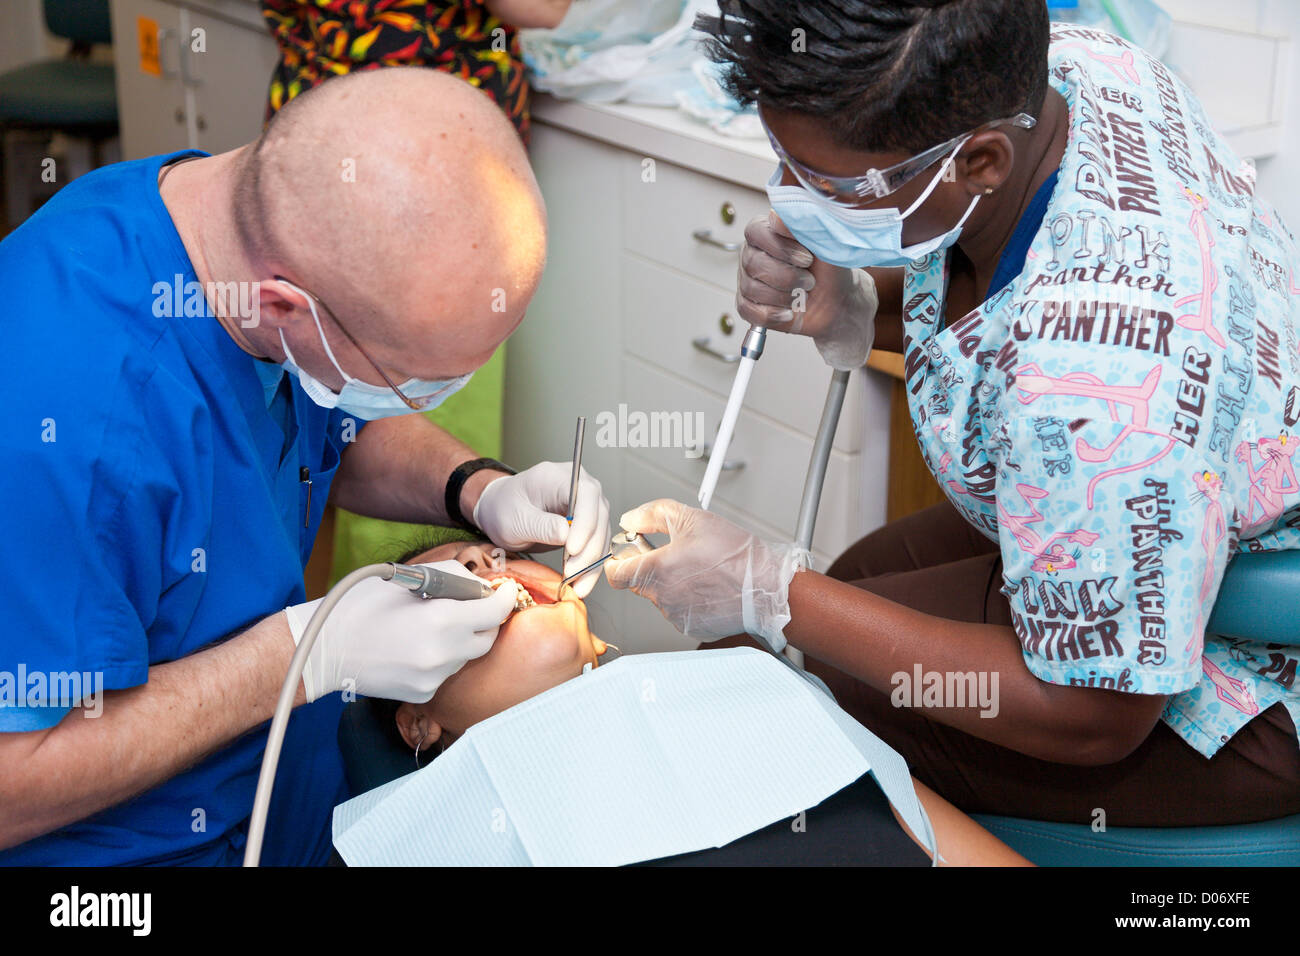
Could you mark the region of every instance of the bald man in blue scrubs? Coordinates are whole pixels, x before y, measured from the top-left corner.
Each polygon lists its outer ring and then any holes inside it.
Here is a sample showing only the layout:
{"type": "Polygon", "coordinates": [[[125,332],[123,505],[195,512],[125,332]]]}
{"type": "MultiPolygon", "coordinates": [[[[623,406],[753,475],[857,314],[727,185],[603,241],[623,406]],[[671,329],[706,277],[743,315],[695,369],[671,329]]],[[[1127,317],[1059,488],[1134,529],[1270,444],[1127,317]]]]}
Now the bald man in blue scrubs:
{"type": "MultiPolygon", "coordinates": [[[[183,153],[108,166],[70,184],[0,245],[6,410],[0,430],[0,497],[7,511],[0,557],[0,768],[0,864],[233,863],[241,857],[267,720],[313,605],[304,603],[303,572],[327,498],[348,510],[396,520],[467,525],[508,549],[564,545],[576,571],[608,542],[608,509],[598,484],[584,473],[573,526],[565,521],[570,466],[546,462],[520,473],[482,458],[413,411],[433,408],[487,360],[521,320],[545,262],[545,209],[516,134],[491,101],[467,84],[434,71],[394,69],[341,78],[293,101],[255,144],[224,154],[183,153]]],[[[475,602],[421,601],[376,578],[348,593],[309,658],[280,764],[263,863],[320,864],[329,857],[329,809],[346,796],[335,738],[343,691],[422,702],[467,660],[486,652],[513,604],[512,592],[475,602]]]]}

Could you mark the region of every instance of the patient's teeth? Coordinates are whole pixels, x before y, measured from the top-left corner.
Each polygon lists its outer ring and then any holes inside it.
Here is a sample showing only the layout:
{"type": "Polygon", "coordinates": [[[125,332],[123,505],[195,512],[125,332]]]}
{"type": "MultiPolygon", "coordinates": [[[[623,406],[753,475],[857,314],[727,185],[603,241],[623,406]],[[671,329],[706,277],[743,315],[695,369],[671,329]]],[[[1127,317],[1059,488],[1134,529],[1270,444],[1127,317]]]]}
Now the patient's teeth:
{"type": "MultiPolygon", "coordinates": [[[[519,583],[516,598],[516,611],[536,606],[536,602],[528,591],[519,583]]],[[[495,578],[488,584],[495,589],[505,582],[514,579],[507,576],[495,578]]]]}

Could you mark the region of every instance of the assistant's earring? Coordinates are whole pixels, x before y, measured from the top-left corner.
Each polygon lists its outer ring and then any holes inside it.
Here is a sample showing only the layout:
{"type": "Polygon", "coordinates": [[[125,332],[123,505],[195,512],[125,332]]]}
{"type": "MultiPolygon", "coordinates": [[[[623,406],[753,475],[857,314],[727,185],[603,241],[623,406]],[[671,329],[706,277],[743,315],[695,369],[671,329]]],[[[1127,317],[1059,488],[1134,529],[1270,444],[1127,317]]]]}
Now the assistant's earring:
{"type": "Polygon", "coordinates": [[[988,195],[994,192],[994,187],[987,187],[984,191],[984,195],[988,195]]]}
{"type": "Polygon", "coordinates": [[[415,754],[414,754],[417,770],[420,769],[419,756],[421,747],[427,734],[427,730],[422,732],[421,736],[415,747],[415,754]]]}

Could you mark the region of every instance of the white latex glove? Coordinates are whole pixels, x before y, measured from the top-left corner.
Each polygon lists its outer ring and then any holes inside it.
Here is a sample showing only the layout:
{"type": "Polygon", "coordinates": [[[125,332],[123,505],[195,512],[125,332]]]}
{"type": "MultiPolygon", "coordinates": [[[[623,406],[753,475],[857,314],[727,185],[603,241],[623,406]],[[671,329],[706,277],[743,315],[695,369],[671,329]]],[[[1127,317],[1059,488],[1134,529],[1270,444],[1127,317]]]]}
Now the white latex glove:
{"type": "Polygon", "coordinates": [[[773,210],[766,217],[757,217],[748,224],[737,274],[737,313],[751,324],[811,336],[826,364],[840,370],[853,370],[864,365],[874,339],[874,324],[878,303],[874,280],[865,270],[841,268],[818,260],[795,239],[773,210]],[[803,290],[803,303],[796,303],[796,290],[803,290]]]}
{"type": "MultiPolygon", "coordinates": [[[[492,597],[471,601],[419,598],[405,588],[379,578],[367,578],[350,589],[327,618],[306,663],[302,679],[308,702],[349,687],[362,695],[418,703],[429,701],[445,679],[455,673],[468,661],[486,653],[495,641],[500,624],[515,610],[517,586],[512,580],[501,585],[492,597]]],[[[297,645],[321,599],[285,608],[293,639],[297,645]]],[[[426,566],[479,580],[457,561],[441,561],[426,566]]]]}
{"type": "MultiPolygon", "coordinates": [[[[565,577],[591,564],[608,552],[611,540],[609,506],[599,483],[582,468],[572,526],[566,520],[572,469],[572,462],[542,462],[516,475],[495,479],[485,487],[473,511],[473,521],[494,543],[508,550],[535,550],[539,546],[565,546],[569,557],[564,566],[565,577]]],[[[600,575],[598,568],[572,583],[580,598],[590,593],[600,575]]]]}
{"type": "Polygon", "coordinates": [[[619,524],[628,531],[670,534],[671,542],[646,554],[607,561],[604,566],[609,583],[616,589],[627,588],[650,600],[683,635],[706,641],[744,632],[764,638],[776,653],[786,646],[783,629],[790,620],[788,597],[789,584],[800,563],[796,546],[767,543],[716,515],[669,499],[660,499],[643,505],[623,515],[619,524]]]}

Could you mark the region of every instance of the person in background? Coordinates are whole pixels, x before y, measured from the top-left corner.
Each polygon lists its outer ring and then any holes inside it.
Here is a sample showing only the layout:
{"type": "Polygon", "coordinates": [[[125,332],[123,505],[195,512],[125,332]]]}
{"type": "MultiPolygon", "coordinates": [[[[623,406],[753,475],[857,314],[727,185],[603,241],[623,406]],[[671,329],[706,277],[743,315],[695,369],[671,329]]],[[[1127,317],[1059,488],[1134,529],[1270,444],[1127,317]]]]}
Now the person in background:
{"type": "Polygon", "coordinates": [[[408,0],[262,0],[262,11],[281,53],[270,84],[267,119],[298,94],[335,75],[393,65],[423,65],[448,72],[476,86],[500,106],[527,144],[529,135],[528,87],[517,32],[519,28],[553,28],[561,22],[572,0],[459,0],[450,3],[408,0]]]}

